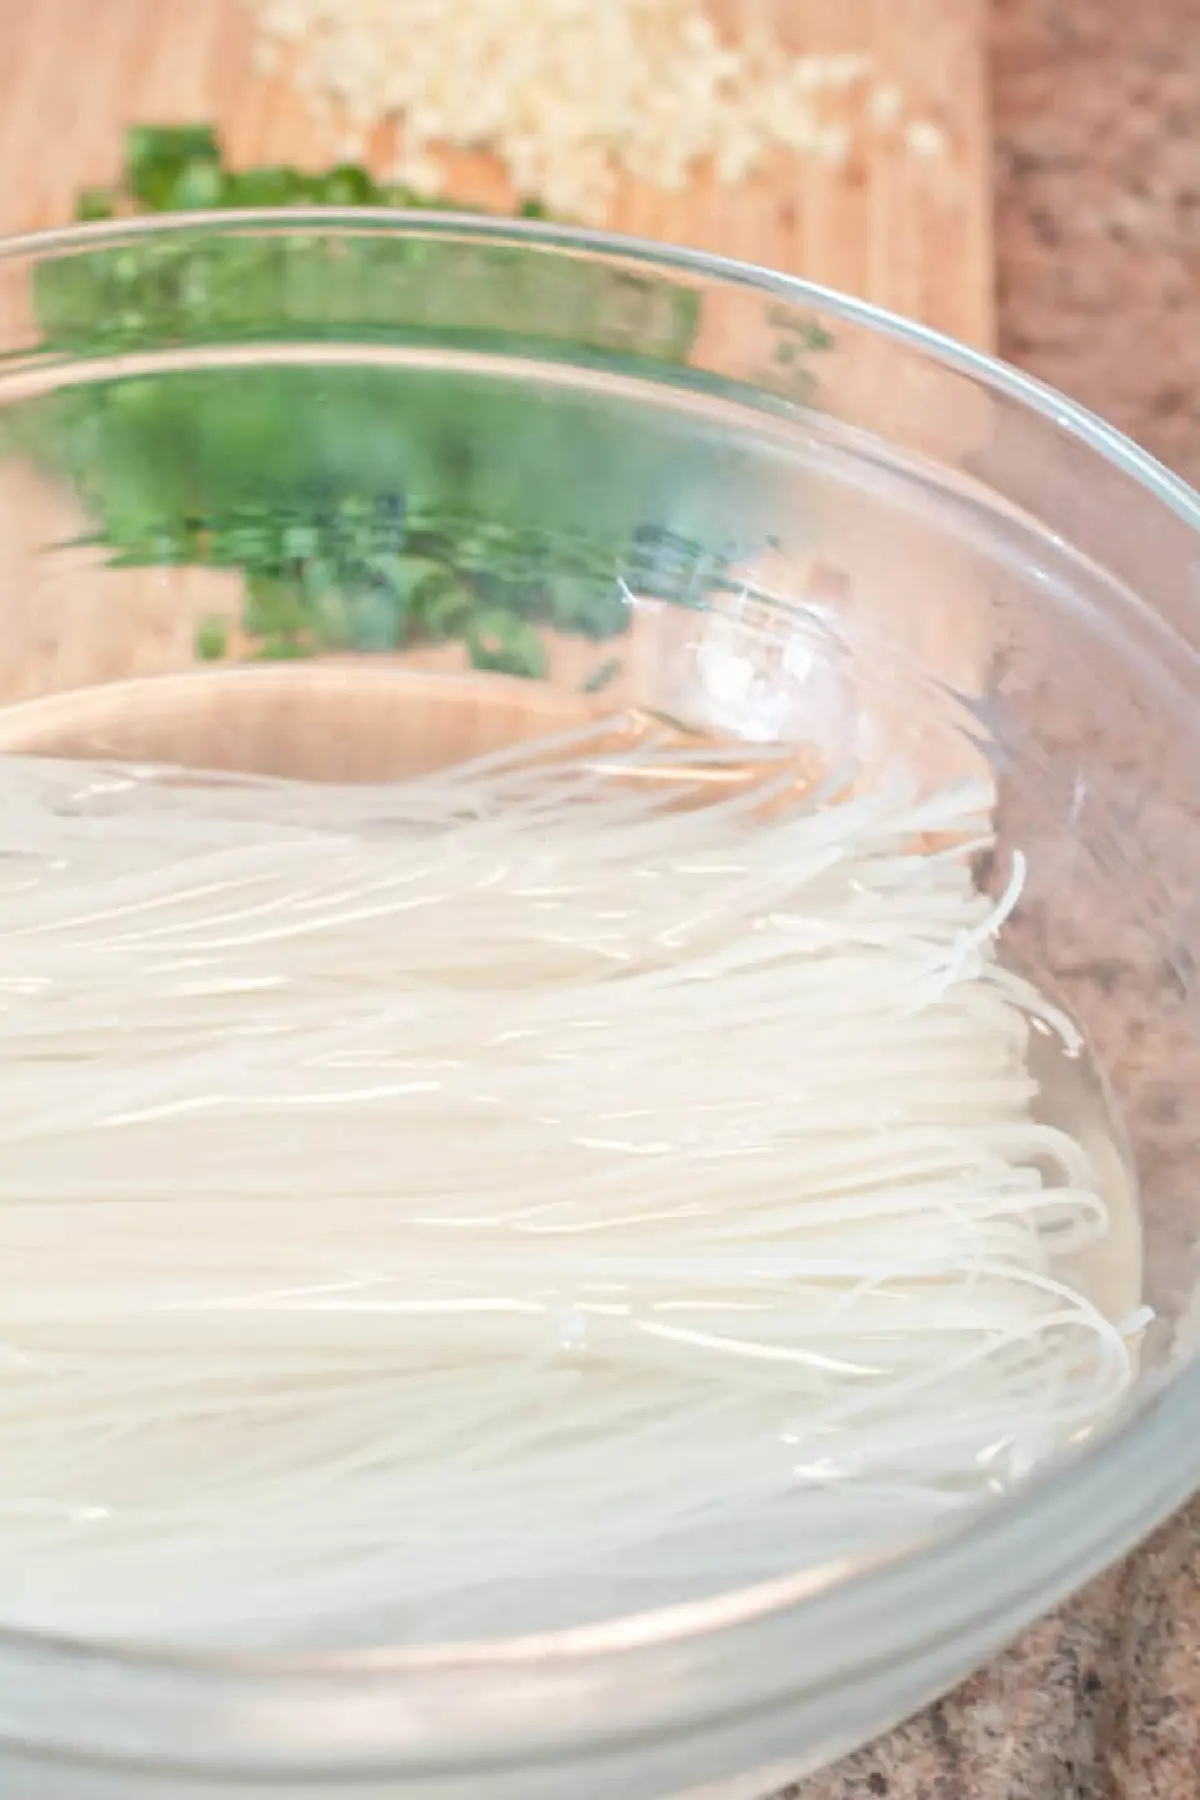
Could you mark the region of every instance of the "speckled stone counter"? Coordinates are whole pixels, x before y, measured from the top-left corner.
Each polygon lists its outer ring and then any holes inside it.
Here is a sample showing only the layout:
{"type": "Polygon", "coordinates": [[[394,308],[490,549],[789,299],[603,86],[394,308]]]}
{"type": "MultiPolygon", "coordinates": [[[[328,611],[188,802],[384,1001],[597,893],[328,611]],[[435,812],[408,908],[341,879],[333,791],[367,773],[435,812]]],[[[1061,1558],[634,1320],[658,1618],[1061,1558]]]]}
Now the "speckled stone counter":
{"type": "Polygon", "coordinates": [[[1200,1506],[1193,1506],[1126,1563],[1100,1580],[951,1695],[873,1746],[789,1793],[785,1800],[1086,1800],[1195,1800],[1200,1793],[1200,1506]]]}
{"type": "MultiPolygon", "coordinates": [[[[1192,481],[1200,483],[1200,0],[994,0],[993,52],[1001,354],[1105,415],[1192,481]]],[[[1200,1800],[1200,1508],[1198,1501],[1120,1568],[1108,1574],[952,1695],[871,1748],[792,1792],[797,1800],[1200,1800]]]]}

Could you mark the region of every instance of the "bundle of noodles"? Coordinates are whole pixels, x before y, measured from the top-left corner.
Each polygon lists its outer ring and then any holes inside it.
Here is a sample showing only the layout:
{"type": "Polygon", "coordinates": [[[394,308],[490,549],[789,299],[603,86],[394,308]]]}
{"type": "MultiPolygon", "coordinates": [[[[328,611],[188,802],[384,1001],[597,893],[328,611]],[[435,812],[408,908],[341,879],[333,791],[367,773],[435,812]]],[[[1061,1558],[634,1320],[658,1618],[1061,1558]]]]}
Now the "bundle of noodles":
{"type": "Polygon", "coordinates": [[[519,1629],[735,1584],[935,1522],[973,1496],[1002,1486],[1115,1406],[1131,1378],[1130,1322],[1112,1323],[1068,1277],[1071,1258],[1107,1230],[1106,1209],[1078,1144],[1032,1116],[1028,1030],[1071,1028],[995,956],[994,936],[1021,883],[997,906],[973,886],[967,852],[988,842],[988,792],[965,787],[930,798],[805,783],[788,757],[688,746],[613,722],[400,784],[335,788],[20,759],[0,763],[0,1522],[0,1622],[221,1643],[318,1642],[519,1629]]]}

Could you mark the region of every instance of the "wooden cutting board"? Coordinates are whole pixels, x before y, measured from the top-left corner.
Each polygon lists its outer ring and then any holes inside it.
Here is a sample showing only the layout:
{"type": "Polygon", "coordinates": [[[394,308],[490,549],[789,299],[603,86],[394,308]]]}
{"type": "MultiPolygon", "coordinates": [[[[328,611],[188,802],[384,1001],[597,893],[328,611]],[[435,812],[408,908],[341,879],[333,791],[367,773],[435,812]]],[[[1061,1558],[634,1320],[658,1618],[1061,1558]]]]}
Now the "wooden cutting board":
{"type": "MultiPolygon", "coordinates": [[[[748,20],[771,8],[796,51],[866,55],[873,84],[900,88],[906,118],[933,126],[944,147],[924,155],[899,130],[874,130],[865,119],[843,167],[780,154],[756,182],[732,192],[701,181],[673,196],[629,185],[618,197],[610,224],[622,231],[690,244],[794,272],[867,298],[986,348],[992,337],[992,312],[984,0],[709,0],[748,20]]],[[[215,122],[234,162],[329,165],[340,157],[335,131],[318,127],[286,78],[256,74],[245,0],[0,0],[0,231],[21,232],[68,221],[80,187],[114,182],[121,168],[123,132],[130,123],[215,122]]],[[[220,570],[107,570],[86,552],[45,557],[43,546],[74,537],[83,522],[44,486],[13,470],[0,485],[0,704],[193,666],[196,626],[208,616],[240,616],[240,582],[220,570]]],[[[953,548],[916,527],[907,539],[877,544],[870,529],[851,532],[862,553],[882,552],[860,572],[849,603],[869,630],[879,609],[902,621],[918,663],[948,684],[972,691],[986,663],[986,610],[976,573],[953,548]]],[[[465,202],[503,202],[499,172],[483,157],[462,157],[448,171],[449,192],[465,202]]],[[[386,173],[389,144],[381,133],[370,158],[386,173]]]]}
{"type": "MultiPolygon", "coordinates": [[[[770,8],[799,50],[866,53],[876,79],[901,88],[908,118],[930,121],[944,134],[945,148],[932,156],[906,147],[903,130],[863,130],[843,168],[780,154],[760,180],[732,193],[700,183],[681,195],[665,195],[630,186],[615,206],[612,227],[758,261],[860,295],[984,347],[992,337],[989,151],[985,70],[985,0],[723,0],[729,15],[758,16],[770,8]]],[[[316,126],[284,77],[268,79],[254,73],[249,22],[241,0],[4,0],[0,28],[0,232],[21,232],[66,221],[79,187],[110,182],[119,172],[122,130],[131,122],[215,121],[238,163],[337,161],[337,141],[316,126]]],[[[461,159],[451,183],[462,200],[496,195],[495,175],[482,159],[461,159]]]]}

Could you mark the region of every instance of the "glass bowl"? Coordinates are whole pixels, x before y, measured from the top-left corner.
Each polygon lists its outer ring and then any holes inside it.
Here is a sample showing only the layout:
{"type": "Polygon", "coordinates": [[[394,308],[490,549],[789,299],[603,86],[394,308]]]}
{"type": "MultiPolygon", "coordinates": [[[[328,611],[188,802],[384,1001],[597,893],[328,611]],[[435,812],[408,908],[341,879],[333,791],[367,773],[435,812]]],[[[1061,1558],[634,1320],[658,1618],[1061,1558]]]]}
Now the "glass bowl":
{"type": "MultiPolygon", "coordinates": [[[[846,299],[748,266],[598,235],[450,216],[314,210],[116,223],[10,242],[0,257],[0,754],[125,760],[340,781],[378,781],[622,709],[746,743],[803,744],[819,765],[905,766],[920,783],[985,768],[996,787],[999,853],[977,872],[985,887],[1019,850],[1029,873],[1004,946],[1080,1023],[1124,1123],[1142,1214],[1140,1289],[1152,1311],[1134,1403],[1117,1423],[938,1533],[775,1573],[751,1586],[504,1640],[385,1646],[321,1656],[188,1654],[50,1637],[0,1621],[0,1786],[35,1800],[128,1796],[368,1795],[408,1800],[751,1800],[860,1743],[944,1689],[1148,1531],[1191,1492],[1200,1473],[1196,1155],[1200,1073],[1193,1000],[1200,842],[1191,788],[1200,745],[1200,503],[1134,446],[1058,396],[973,352],[846,299]]],[[[1138,1289],[1138,1248],[1120,1246],[1121,1276],[1138,1289]]]]}

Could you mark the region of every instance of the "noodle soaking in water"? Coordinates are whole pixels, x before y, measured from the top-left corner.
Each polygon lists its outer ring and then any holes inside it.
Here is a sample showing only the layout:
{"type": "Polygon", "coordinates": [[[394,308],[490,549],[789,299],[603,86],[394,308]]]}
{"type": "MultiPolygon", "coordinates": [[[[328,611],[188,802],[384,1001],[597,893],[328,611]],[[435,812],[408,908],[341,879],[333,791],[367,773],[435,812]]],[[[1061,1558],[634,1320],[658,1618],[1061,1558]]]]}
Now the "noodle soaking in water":
{"type": "Polygon", "coordinates": [[[320,1646],[529,1631],[697,1596],[935,1528],[1105,1422],[1128,1389],[1142,1325],[1132,1190],[1071,1022],[997,954],[997,937],[1023,890],[1019,855],[997,900],[975,887],[971,859],[991,843],[991,791],[967,782],[934,794],[804,770],[795,754],[693,741],[632,714],[403,781],[342,786],[20,756],[0,762],[0,1194],[0,1612],[6,1625],[180,1644],[320,1646]]]}

